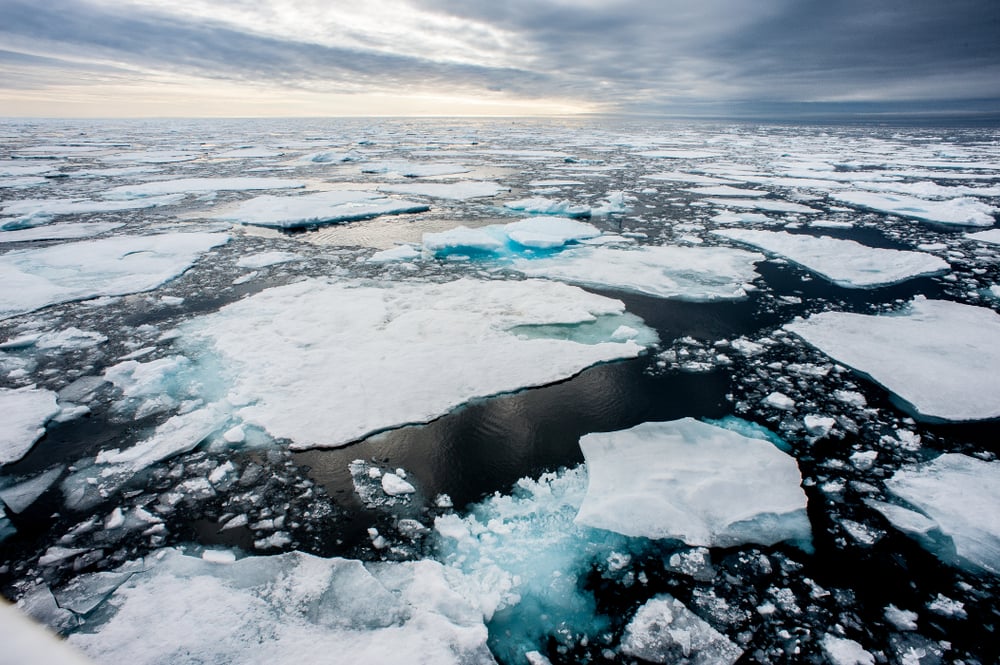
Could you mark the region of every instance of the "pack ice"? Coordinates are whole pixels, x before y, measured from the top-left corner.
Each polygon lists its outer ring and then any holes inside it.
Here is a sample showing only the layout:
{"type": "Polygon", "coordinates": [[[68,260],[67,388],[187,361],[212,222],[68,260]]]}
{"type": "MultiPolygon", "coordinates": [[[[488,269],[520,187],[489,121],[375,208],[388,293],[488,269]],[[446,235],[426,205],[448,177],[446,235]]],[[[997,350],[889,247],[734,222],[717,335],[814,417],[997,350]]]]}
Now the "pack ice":
{"type": "Polygon", "coordinates": [[[143,236],[125,236],[56,245],[39,249],[11,251],[0,256],[0,281],[6,286],[0,294],[0,318],[14,316],[53,304],[102,296],[122,295],[151,290],[183,273],[204,253],[230,240],[227,234],[193,232],[143,236]]]}
{"type": "Polygon", "coordinates": [[[1000,336],[1000,315],[990,309],[951,302],[916,297],[905,310],[883,315],[868,315],[838,312],[825,312],[787,324],[785,329],[796,334],[809,344],[881,385],[891,392],[904,409],[928,420],[973,421],[1000,417],[1000,347],[996,344],[1000,336]]]}
{"type": "Polygon", "coordinates": [[[757,276],[754,264],[765,259],[763,255],[739,249],[716,247],[645,246],[632,249],[620,249],[609,247],[587,247],[569,250],[554,256],[513,261],[513,268],[528,276],[548,278],[581,285],[640,293],[657,297],[700,302],[722,300],[738,300],[746,297],[749,283],[757,276]]]}
{"type": "Polygon", "coordinates": [[[655,663],[701,665],[731,665],[743,655],[743,650],[688,609],[679,600],[665,594],[653,598],[644,604],[625,628],[621,648],[625,654],[655,663]]]}
{"type": "Polygon", "coordinates": [[[588,490],[576,519],[577,523],[626,535],[658,539],[678,539],[692,546],[727,547],[747,543],[768,545],[787,540],[808,541],[811,536],[800,472],[794,459],[777,448],[773,443],[689,418],[669,422],[645,423],[624,431],[587,434],[580,441],[589,474],[588,490]]]}
{"type": "Polygon", "coordinates": [[[22,458],[45,432],[44,424],[59,411],[55,392],[39,389],[21,389],[17,390],[2,388],[0,392],[0,465],[8,464],[22,458]]]}
{"type": "MultiPolygon", "coordinates": [[[[321,558],[297,552],[271,556],[248,557],[229,563],[183,555],[179,550],[162,550],[147,558],[141,567],[109,594],[105,584],[89,599],[84,593],[76,604],[113,606],[114,612],[95,611],[84,625],[86,630],[69,635],[68,641],[99,663],[131,663],[137,665],[172,665],[233,662],[266,665],[329,661],[332,653],[338,662],[391,664],[428,663],[494,663],[486,644],[487,632],[481,612],[457,591],[449,569],[433,561],[363,564],[357,560],[321,558]]],[[[139,567],[126,565],[126,574],[139,567]]]]}
{"type": "Polygon", "coordinates": [[[340,446],[380,430],[430,420],[471,399],[562,380],[593,364],[636,356],[657,337],[637,317],[625,313],[622,303],[569,286],[545,281],[478,281],[466,279],[440,284],[404,282],[385,285],[312,279],[286,286],[269,289],[181,327],[192,357],[208,348],[232,374],[224,379],[232,386],[228,398],[247,422],[258,425],[275,437],[291,439],[293,449],[340,446]],[[627,336],[614,335],[624,324],[634,331],[627,336]]]}
{"type": "Polygon", "coordinates": [[[949,269],[950,265],[942,259],[927,253],[868,247],[855,241],[782,232],[741,229],[725,229],[712,231],[716,235],[756,247],[766,252],[782,256],[840,286],[851,288],[868,288],[898,283],[915,277],[938,274],[949,269]]]}
{"type": "Polygon", "coordinates": [[[860,208],[868,209],[945,225],[992,226],[995,222],[994,216],[1000,209],[970,197],[963,197],[940,201],[931,201],[910,196],[860,191],[832,193],[832,198],[860,208]]]}
{"type": "Polygon", "coordinates": [[[384,215],[423,212],[429,210],[429,205],[388,198],[377,192],[349,190],[335,190],[295,196],[262,195],[243,202],[231,208],[217,212],[211,216],[215,219],[251,225],[281,228],[294,228],[367,219],[384,215]]]}
{"type": "Polygon", "coordinates": [[[955,563],[974,570],[984,570],[1000,576],[1000,461],[985,461],[961,454],[952,453],[942,455],[929,462],[905,466],[884,483],[891,494],[912,506],[914,510],[891,504],[871,502],[873,506],[899,529],[917,538],[922,544],[948,563],[955,563]]]}

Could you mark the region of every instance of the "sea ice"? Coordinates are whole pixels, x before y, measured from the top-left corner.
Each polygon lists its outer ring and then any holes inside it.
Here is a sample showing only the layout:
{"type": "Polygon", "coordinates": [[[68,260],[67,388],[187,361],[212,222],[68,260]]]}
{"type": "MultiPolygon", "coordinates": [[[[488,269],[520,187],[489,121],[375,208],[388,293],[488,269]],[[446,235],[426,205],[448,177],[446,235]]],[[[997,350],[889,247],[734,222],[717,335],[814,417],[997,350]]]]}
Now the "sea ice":
{"type": "Polygon", "coordinates": [[[994,216],[1000,209],[969,197],[964,197],[941,201],[931,201],[909,196],[857,191],[831,193],[832,198],[857,207],[940,224],[972,226],[992,226],[996,221],[994,216]]]}
{"type": "Polygon", "coordinates": [[[150,208],[174,204],[185,198],[183,194],[172,194],[145,198],[140,200],[112,201],[99,201],[84,199],[60,199],[7,201],[0,209],[0,215],[15,215],[7,219],[0,218],[0,230],[16,230],[43,224],[58,216],[104,212],[112,212],[150,208]]]}
{"type": "MultiPolygon", "coordinates": [[[[384,174],[390,173],[409,178],[435,176],[454,175],[468,172],[472,169],[460,164],[436,162],[388,161],[382,162],[369,162],[360,169],[362,173],[384,174]]],[[[418,192],[403,192],[407,193],[420,193],[418,192]]]]}
{"type": "Polygon", "coordinates": [[[45,432],[45,423],[59,412],[55,393],[49,390],[37,389],[16,389],[0,388],[0,465],[4,465],[21,459],[45,432]]]}
{"type": "Polygon", "coordinates": [[[181,232],[147,236],[126,236],[63,244],[37,249],[12,251],[0,256],[0,283],[5,284],[0,299],[0,319],[31,311],[53,304],[102,296],[121,295],[151,290],[183,273],[205,252],[228,241],[229,235],[214,233],[185,233],[181,232]]]}
{"type": "Polygon", "coordinates": [[[823,651],[831,665],[875,665],[875,657],[867,651],[856,641],[835,636],[830,634],[825,634],[821,642],[823,651]]]}
{"type": "Polygon", "coordinates": [[[687,418],[663,423],[645,423],[624,431],[587,434],[580,441],[589,473],[588,491],[576,519],[578,523],[627,535],[658,539],[678,539],[692,546],[727,547],[749,542],[768,545],[787,540],[809,541],[811,534],[799,469],[794,459],[768,441],[747,437],[733,431],[687,418]]]}
{"type": "Polygon", "coordinates": [[[461,280],[440,284],[405,282],[382,285],[312,279],[267,290],[181,326],[187,347],[197,355],[208,345],[231,374],[223,378],[243,420],[261,427],[277,438],[289,438],[296,449],[340,446],[382,430],[408,423],[426,422],[475,397],[481,397],[562,380],[595,363],[637,356],[644,347],[635,341],[610,341],[611,332],[623,324],[642,330],[646,339],[655,339],[637,317],[625,314],[622,303],[569,286],[547,281],[487,281],[461,280]],[[575,341],[574,328],[585,341],[575,341]]]}
{"type": "Polygon", "coordinates": [[[525,247],[541,249],[549,249],[563,246],[572,242],[578,242],[600,236],[602,231],[591,224],[571,219],[555,217],[533,217],[507,224],[504,228],[506,234],[514,242],[525,247]]]}
{"type": "Polygon", "coordinates": [[[421,258],[421,252],[409,245],[401,245],[399,246],[377,252],[366,260],[371,263],[386,263],[398,261],[409,261],[421,258]]]}
{"type": "MultiPolygon", "coordinates": [[[[231,563],[210,561],[164,549],[113,591],[106,602],[116,608],[114,613],[96,610],[84,624],[85,630],[69,636],[68,641],[99,663],[129,663],[137,665],[239,662],[257,664],[328,661],[331,653],[345,663],[494,663],[486,646],[487,632],[481,612],[456,590],[455,572],[433,561],[374,564],[340,558],[326,559],[297,552],[243,558],[231,563]]],[[[95,592],[103,597],[108,591],[101,589],[95,592]]]]}
{"type": "Polygon", "coordinates": [[[654,597],[641,606],[625,629],[621,645],[622,653],[654,663],[701,665],[731,665],[743,655],[743,650],[692,612],[679,601],[671,596],[665,594],[654,597]]]}
{"type": "Polygon", "coordinates": [[[63,465],[59,465],[26,480],[3,486],[0,490],[0,498],[10,511],[20,513],[29,507],[58,480],[65,468],[63,465]]]}
{"type": "Polygon", "coordinates": [[[694,159],[698,160],[719,157],[718,153],[687,149],[663,149],[659,150],[648,150],[635,153],[642,157],[657,159],[694,159]]]}
{"type": "Polygon", "coordinates": [[[275,251],[270,251],[244,256],[237,260],[237,266],[241,268],[258,269],[292,261],[300,260],[302,256],[293,252],[275,251]]]}
{"type": "Polygon", "coordinates": [[[707,198],[705,200],[716,205],[758,209],[775,212],[806,213],[819,213],[820,211],[814,208],[797,203],[782,200],[765,198],[753,199],[727,198],[707,198]]]}
{"type": "Polygon", "coordinates": [[[270,177],[209,177],[207,178],[189,178],[148,182],[140,184],[119,186],[103,192],[102,196],[109,199],[118,200],[140,199],[173,194],[201,194],[219,191],[246,191],[276,189],[293,189],[306,187],[305,181],[270,177]]]}
{"type": "Polygon", "coordinates": [[[591,207],[583,205],[577,205],[567,200],[556,201],[542,197],[532,197],[508,202],[503,205],[509,209],[536,215],[557,215],[574,218],[591,216],[591,207]]]}
{"type": "Polygon", "coordinates": [[[948,270],[951,266],[942,259],[927,253],[868,247],[854,241],[783,232],[742,229],[713,230],[713,234],[756,247],[768,253],[779,255],[841,286],[849,288],[869,288],[898,283],[915,277],[938,274],[948,270]]]}
{"type": "Polygon", "coordinates": [[[462,181],[453,183],[439,183],[423,182],[380,185],[378,189],[385,192],[458,200],[465,200],[473,198],[490,197],[509,190],[509,188],[497,183],[476,181],[462,181]]]}
{"type": "Polygon", "coordinates": [[[930,462],[905,466],[884,482],[890,493],[914,507],[915,511],[894,505],[895,510],[883,510],[885,504],[875,505],[896,527],[915,537],[925,546],[945,561],[1000,575],[1000,461],[988,462],[957,453],[943,454],[930,462]]]}
{"type": "Polygon", "coordinates": [[[487,253],[494,254],[503,251],[506,245],[502,232],[495,224],[488,227],[472,228],[461,226],[442,232],[423,234],[422,241],[423,249],[433,255],[446,255],[452,253],[487,253]]]}
{"type": "Polygon", "coordinates": [[[1000,351],[996,343],[1000,336],[1000,315],[990,309],[918,297],[903,311],[882,315],[867,315],[837,312],[825,312],[787,324],[784,329],[794,333],[816,348],[883,386],[899,399],[906,410],[929,420],[968,421],[1000,417],[1000,351]]]}
{"type": "Polygon", "coordinates": [[[708,197],[755,197],[767,195],[769,193],[764,190],[757,190],[720,185],[685,189],[685,191],[708,197]]]}
{"type": "Polygon", "coordinates": [[[990,244],[995,244],[1000,245],[1000,228],[966,234],[966,238],[990,244]]]}
{"type": "Polygon", "coordinates": [[[0,232],[0,243],[74,239],[83,238],[101,234],[121,227],[122,223],[102,222],[90,222],[86,223],[67,223],[0,232]]]}
{"type": "Polygon", "coordinates": [[[746,298],[746,285],[756,277],[755,263],[765,259],[759,254],[737,249],[713,247],[644,246],[633,249],[620,249],[608,247],[590,247],[568,250],[552,257],[514,260],[513,267],[524,275],[548,278],[582,285],[642,293],[657,297],[694,301],[732,300],[746,298]]]}
{"type": "Polygon", "coordinates": [[[376,192],[348,190],[333,190],[309,194],[292,196],[263,195],[243,202],[231,208],[215,213],[212,217],[220,220],[259,226],[282,228],[294,228],[361,220],[384,215],[423,212],[429,210],[428,205],[388,198],[376,192]]]}

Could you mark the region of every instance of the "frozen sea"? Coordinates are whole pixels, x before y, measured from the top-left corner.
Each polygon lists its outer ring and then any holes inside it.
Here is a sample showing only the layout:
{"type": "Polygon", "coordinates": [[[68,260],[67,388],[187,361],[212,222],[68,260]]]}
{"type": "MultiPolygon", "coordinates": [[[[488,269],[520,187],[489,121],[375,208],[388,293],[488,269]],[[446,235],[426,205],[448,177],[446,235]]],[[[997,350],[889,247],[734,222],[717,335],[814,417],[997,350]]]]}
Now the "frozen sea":
{"type": "Polygon", "coordinates": [[[609,119],[1,121],[0,143],[0,592],[98,663],[306,662],[383,663],[993,663],[1000,660],[1000,313],[1000,129],[994,126],[692,123],[609,119]]]}

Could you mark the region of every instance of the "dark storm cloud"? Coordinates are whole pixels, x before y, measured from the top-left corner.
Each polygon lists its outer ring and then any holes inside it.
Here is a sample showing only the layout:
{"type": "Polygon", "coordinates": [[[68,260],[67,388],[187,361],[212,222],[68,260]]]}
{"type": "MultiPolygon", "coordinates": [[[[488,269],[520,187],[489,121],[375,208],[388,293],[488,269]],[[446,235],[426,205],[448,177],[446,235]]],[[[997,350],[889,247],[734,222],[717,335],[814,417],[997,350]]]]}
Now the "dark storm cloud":
{"type": "Polygon", "coordinates": [[[520,68],[449,64],[415,56],[392,55],[358,48],[337,48],[253,34],[222,24],[152,12],[123,15],[110,7],[66,0],[45,3],[0,0],[0,46],[39,44],[51,58],[82,56],[104,58],[142,68],[188,73],[200,76],[329,90],[502,90],[521,97],[565,96],[625,111],[664,111],[712,106],[816,102],[919,102],[922,108],[935,101],[1000,99],[1000,0],[697,0],[413,0],[414,5],[428,11],[477,21],[513,34],[515,55],[532,64],[520,68]]]}

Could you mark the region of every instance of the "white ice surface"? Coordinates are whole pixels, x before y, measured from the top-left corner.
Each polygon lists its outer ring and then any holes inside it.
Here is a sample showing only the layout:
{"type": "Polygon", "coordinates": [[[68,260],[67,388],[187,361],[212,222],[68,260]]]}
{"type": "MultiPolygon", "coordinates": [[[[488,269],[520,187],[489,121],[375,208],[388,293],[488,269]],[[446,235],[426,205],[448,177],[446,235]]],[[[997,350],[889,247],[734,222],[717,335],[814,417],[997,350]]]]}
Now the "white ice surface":
{"type": "Polygon", "coordinates": [[[510,239],[522,246],[543,249],[560,247],[569,243],[594,238],[601,235],[601,231],[591,224],[570,219],[555,217],[532,217],[520,221],[507,224],[504,228],[505,232],[510,239]]]}
{"type": "Polygon", "coordinates": [[[105,198],[119,200],[137,199],[174,194],[200,194],[219,191],[246,191],[276,189],[292,189],[305,187],[305,181],[270,177],[206,177],[156,181],[116,187],[101,193],[105,198]]]}
{"type": "Polygon", "coordinates": [[[497,253],[504,249],[506,243],[500,238],[504,237],[495,226],[483,228],[469,228],[465,226],[460,226],[453,229],[441,232],[422,234],[422,245],[424,250],[432,254],[444,254],[455,251],[497,253]]]}
{"type": "Polygon", "coordinates": [[[987,243],[1000,245],[1000,228],[997,228],[968,234],[965,237],[969,239],[987,243]]]}
{"type": "Polygon", "coordinates": [[[707,198],[706,201],[721,206],[727,206],[758,209],[775,212],[804,213],[818,213],[821,211],[802,204],[782,200],[762,198],[758,199],[723,198],[707,198]]]}
{"type": "Polygon", "coordinates": [[[181,327],[188,347],[196,350],[208,344],[231,374],[225,379],[231,390],[228,400],[239,407],[239,416],[278,437],[290,438],[295,449],[340,446],[380,430],[415,422],[426,422],[471,399],[558,381],[596,363],[635,356],[644,348],[634,341],[610,341],[612,332],[622,324],[645,328],[635,317],[624,315],[622,303],[565,285],[546,281],[457,281],[441,284],[405,282],[384,286],[321,280],[308,280],[259,293],[181,327]],[[553,326],[569,338],[558,339],[546,326],[553,326]],[[572,341],[575,329],[588,343],[572,341]]]}
{"type": "Polygon", "coordinates": [[[528,276],[548,278],[578,284],[641,293],[658,297],[692,301],[734,300],[746,297],[746,284],[756,278],[755,263],[764,260],[763,255],[738,249],[715,247],[644,246],[632,249],[621,249],[610,247],[590,247],[568,250],[551,257],[515,260],[512,267],[528,276]]]}
{"type": "Polygon", "coordinates": [[[0,282],[5,286],[0,293],[0,318],[9,317],[58,303],[101,296],[121,295],[151,290],[183,273],[205,252],[228,241],[229,235],[214,233],[170,233],[150,236],[126,236],[63,244],[39,249],[19,250],[0,255],[0,282]]]}
{"type": "Polygon", "coordinates": [[[8,509],[19,514],[29,507],[46,491],[57,481],[65,469],[65,465],[59,465],[25,480],[21,480],[12,484],[0,488],[0,498],[8,509]]]}
{"type": "Polygon", "coordinates": [[[65,223],[7,231],[0,231],[0,243],[73,239],[85,238],[107,232],[122,227],[123,223],[103,222],[88,222],[86,223],[65,223]]]}
{"type": "Polygon", "coordinates": [[[0,215],[14,215],[10,218],[0,218],[0,229],[11,230],[44,224],[57,216],[142,209],[175,204],[185,197],[181,193],[160,196],[149,197],[139,200],[112,201],[106,200],[72,199],[39,199],[12,201],[4,202],[0,208],[0,215]]]}
{"type": "Polygon", "coordinates": [[[652,598],[639,608],[625,629],[620,649],[627,655],[655,663],[670,665],[682,663],[693,665],[731,665],[742,656],[743,650],[692,612],[679,601],[670,595],[663,594],[652,598]]]}
{"type": "Polygon", "coordinates": [[[947,225],[981,226],[992,226],[995,222],[994,216],[1000,209],[970,197],[964,197],[941,201],[932,201],[904,195],[857,191],[831,193],[831,197],[857,207],[947,225]]]}
{"type": "Polygon", "coordinates": [[[237,266],[242,268],[257,269],[298,260],[302,259],[301,255],[292,252],[276,251],[268,251],[245,256],[237,260],[237,266]]]}
{"type": "Polygon", "coordinates": [[[190,665],[205,663],[232,663],[257,664],[330,662],[332,654],[337,662],[387,665],[416,663],[453,664],[494,662],[486,646],[487,631],[480,611],[456,590],[452,578],[456,573],[433,561],[371,564],[340,558],[325,559],[297,552],[244,558],[231,563],[209,561],[168,549],[146,559],[142,569],[116,589],[108,602],[118,609],[94,632],[76,632],[67,640],[99,663],[141,665],[190,665]]]}
{"type": "Polygon", "coordinates": [[[453,175],[469,172],[470,168],[460,164],[440,162],[422,162],[398,160],[394,161],[368,162],[360,169],[364,173],[391,173],[408,178],[435,176],[453,175]]]}
{"type": "Polygon", "coordinates": [[[532,197],[508,202],[503,205],[508,209],[539,215],[559,215],[569,217],[588,217],[591,213],[591,207],[584,205],[578,205],[566,200],[554,200],[542,197],[532,197]]]}
{"type": "Polygon", "coordinates": [[[409,261],[417,259],[421,257],[421,252],[409,245],[401,245],[399,246],[377,252],[366,260],[371,263],[386,263],[398,261],[409,261]]]}
{"type": "Polygon", "coordinates": [[[792,322],[784,327],[837,361],[849,366],[883,386],[904,402],[904,407],[925,418],[955,421],[970,421],[1000,417],[1000,344],[1000,315],[990,309],[951,302],[916,298],[905,311],[878,316],[836,312],[825,312],[792,322]]]}
{"type": "MultiPolygon", "coordinates": [[[[945,543],[925,535],[917,539],[947,562],[1000,575],[1000,461],[989,462],[961,454],[943,454],[930,462],[903,467],[884,483],[889,492],[913,506],[932,521],[934,527],[947,537],[945,543]]],[[[888,519],[912,535],[920,535],[912,527],[913,521],[898,513],[883,511],[888,519]]]]}
{"type": "Polygon", "coordinates": [[[22,458],[45,432],[45,423],[59,412],[55,392],[41,389],[15,389],[0,388],[0,465],[11,463],[22,458]]]}
{"type": "Polygon", "coordinates": [[[580,441],[590,478],[587,493],[576,519],[578,523],[627,535],[658,539],[679,539],[691,546],[726,547],[750,542],[767,545],[786,540],[808,541],[811,533],[799,469],[794,459],[768,441],[747,437],[731,430],[687,418],[669,422],[645,423],[624,431],[586,434],[580,441]]]}
{"type": "Polygon", "coordinates": [[[838,285],[849,288],[866,288],[898,283],[915,277],[942,273],[950,268],[949,264],[941,258],[926,253],[869,247],[854,241],[783,232],[742,229],[713,230],[713,234],[758,248],[766,252],[784,257],[829,280],[838,285]]]}
{"type": "Polygon", "coordinates": [[[465,200],[473,198],[490,197],[510,189],[497,183],[477,181],[460,181],[452,183],[444,183],[422,182],[380,185],[378,189],[385,192],[458,200],[465,200]]]}
{"type": "Polygon", "coordinates": [[[348,190],[335,190],[309,194],[292,196],[261,195],[211,215],[214,219],[252,225],[281,228],[292,228],[361,220],[383,215],[422,212],[429,209],[428,205],[388,198],[376,192],[348,190]]]}

